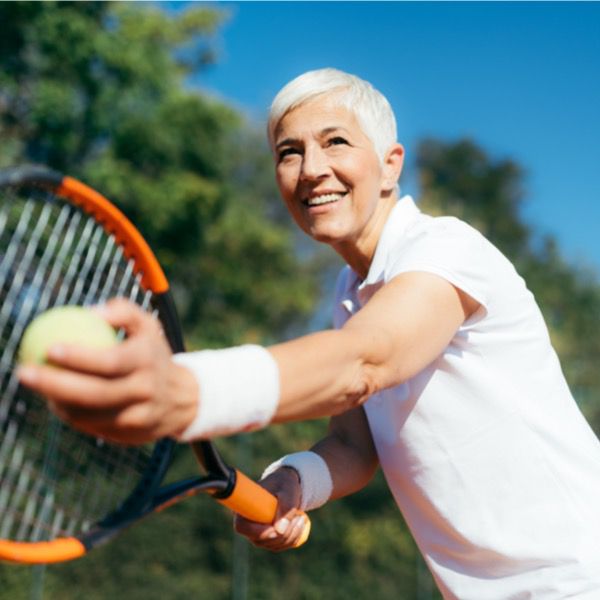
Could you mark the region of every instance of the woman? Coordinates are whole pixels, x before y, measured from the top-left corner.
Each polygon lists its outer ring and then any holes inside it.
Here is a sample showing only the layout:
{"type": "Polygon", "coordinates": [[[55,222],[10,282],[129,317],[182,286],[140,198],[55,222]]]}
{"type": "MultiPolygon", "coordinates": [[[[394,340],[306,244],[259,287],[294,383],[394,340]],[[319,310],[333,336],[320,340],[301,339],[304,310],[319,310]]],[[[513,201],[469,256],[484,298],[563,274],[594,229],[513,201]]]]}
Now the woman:
{"type": "Polygon", "coordinates": [[[295,509],[309,510],[364,487],[380,463],[391,490],[445,598],[600,598],[600,518],[596,507],[600,492],[600,444],[580,413],[568,389],[535,300],[506,258],[471,227],[453,218],[432,218],[422,214],[408,196],[399,200],[397,186],[405,151],[396,141],[395,119],[386,99],[363,80],[332,69],[308,72],[288,84],[274,100],[269,121],[269,137],[275,158],[277,182],[284,202],[299,227],[317,241],[329,244],[347,263],[338,280],[333,330],[320,332],[265,349],[254,346],[179,355],[172,361],[153,320],[123,301],[111,302],[104,311],[109,322],[129,329],[130,339],[115,350],[101,353],[54,347],[50,358],[72,370],[56,372],[41,368],[21,372],[22,381],[51,397],[56,411],[79,428],[127,443],[169,435],[185,440],[236,432],[276,423],[332,415],[328,436],[307,452],[288,455],[267,469],[264,485],[279,495],[279,521],[268,527],[238,519],[236,528],[258,545],[277,551],[294,546],[303,528],[295,509]]]}

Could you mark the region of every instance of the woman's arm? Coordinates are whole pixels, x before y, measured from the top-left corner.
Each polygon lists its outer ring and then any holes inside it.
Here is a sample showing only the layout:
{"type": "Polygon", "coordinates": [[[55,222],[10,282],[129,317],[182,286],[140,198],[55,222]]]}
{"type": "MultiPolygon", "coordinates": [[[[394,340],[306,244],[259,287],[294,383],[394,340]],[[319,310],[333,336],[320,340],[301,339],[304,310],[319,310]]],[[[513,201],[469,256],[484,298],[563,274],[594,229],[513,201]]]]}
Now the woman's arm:
{"type": "MultiPolygon", "coordinates": [[[[359,407],[331,418],[327,436],[313,446],[311,450],[323,458],[330,472],[333,485],[330,500],[340,498],[362,489],[371,479],[377,468],[378,460],[363,407],[359,407]]],[[[301,484],[298,474],[290,467],[283,467],[273,473],[260,483],[278,497],[279,509],[275,524],[267,526],[236,517],[235,527],[238,532],[248,538],[253,544],[274,551],[280,551],[295,547],[304,529],[304,523],[298,515],[301,505],[301,484]]]]}
{"type": "Polygon", "coordinates": [[[378,459],[365,413],[363,407],[359,407],[330,418],[328,435],[313,446],[311,450],[321,456],[327,464],[332,478],[333,487],[330,500],[334,500],[358,491],[367,485],[373,476],[378,466],[378,459]]]}
{"type": "Polygon", "coordinates": [[[460,326],[480,306],[477,302],[442,278],[428,273],[414,272],[400,275],[381,288],[361,310],[348,321],[342,329],[334,331],[324,331],[271,347],[270,350],[278,364],[280,372],[281,394],[274,422],[289,421],[339,414],[361,404],[372,394],[382,389],[402,383],[417,374],[438,357],[451,340],[460,326]]]}
{"type": "MultiPolygon", "coordinates": [[[[271,421],[282,422],[337,415],[359,406],[374,392],[406,381],[431,363],[450,342],[458,328],[479,306],[477,302],[442,278],[428,273],[416,272],[399,275],[381,288],[366,305],[339,330],[316,333],[269,348],[279,373],[279,398],[271,421]]],[[[165,436],[178,436],[198,415],[202,420],[203,400],[201,389],[190,370],[174,363],[155,319],[123,299],[107,304],[104,314],[112,325],[126,328],[129,338],[114,349],[100,350],[66,346],[50,348],[49,356],[54,366],[29,366],[18,373],[22,382],[53,400],[51,406],[65,420],[83,431],[123,443],[139,443],[165,436]]],[[[242,389],[233,396],[240,406],[249,405],[242,389]]],[[[219,376],[230,377],[236,372],[236,365],[232,364],[219,376]]],[[[209,437],[216,434],[209,428],[203,435],[209,437]]],[[[254,397],[261,391],[253,387],[254,397]]]]}

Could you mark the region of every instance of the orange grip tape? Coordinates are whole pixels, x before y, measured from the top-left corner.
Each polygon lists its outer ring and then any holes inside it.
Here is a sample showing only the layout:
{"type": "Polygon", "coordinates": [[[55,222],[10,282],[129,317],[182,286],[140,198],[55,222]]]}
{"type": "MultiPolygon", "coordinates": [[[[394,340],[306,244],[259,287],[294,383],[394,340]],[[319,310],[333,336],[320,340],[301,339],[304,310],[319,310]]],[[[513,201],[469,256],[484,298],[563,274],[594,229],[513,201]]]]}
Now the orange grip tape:
{"type": "MultiPolygon", "coordinates": [[[[247,519],[253,521],[266,524],[272,523],[276,517],[277,509],[277,500],[275,496],[236,469],[236,484],[232,493],[228,498],[217,500],[222,504],[234,512],[247,519]]],[[[299,513],[305,517],[305,525],[301,537],[295,546],[298,547],[305,543],[309,536],[311,525],[310,519],[306,513],[299,513]]]]}
{"type": "Polygon", "coordinates": [[[81,557],[86,553],[85,547],[80,540],[73,538],[64,538],[46,542],[16,542],[5,540],[0,540],[0,560],[4,560],[18,563],[29,564],[43,564],[66,561],[81,557]]]}
{"type": "Polygon", "coordinates": [[[116,239],[123,249],[125,256],[136,261],[136,271],[141,273],[144,287],[156,293],[162,293],[168,290],[169,286],[166,278],[154,254],[142,236],[124,214],[102,195],[76,179],[66,176],[57,189],[57,193],[62,194],[96,218],[116,239]]]}

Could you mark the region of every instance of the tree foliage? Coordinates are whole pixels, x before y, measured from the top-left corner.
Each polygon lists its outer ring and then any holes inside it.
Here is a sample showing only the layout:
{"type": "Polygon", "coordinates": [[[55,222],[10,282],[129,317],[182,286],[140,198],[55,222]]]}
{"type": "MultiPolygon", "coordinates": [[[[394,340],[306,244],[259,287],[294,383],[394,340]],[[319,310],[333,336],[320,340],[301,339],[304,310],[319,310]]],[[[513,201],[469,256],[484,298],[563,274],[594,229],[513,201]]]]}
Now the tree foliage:
{"type": "Polygon", "coordinates": [[[159,8],[133,3],[76,2],[0,3],[0,21],[4,30],[0,44],[0,166],[26,161],[44,164],[83,179],[116,202],[142,231],[171,278],[190,343],[195,345],[235,343],[246,339],[263,340],[285,325],[305,318],[313,307],[316,285],[309,275],[309,266],[296,260],[290,224],[266,219],[275,198],[272,182],[268,201],[256,195],[253,182],[263,182],[265,165],[251,154],[266,154],[266,143],[256,144],[256,134],[234,109],[186,86],[186,77],[212,60],[210,37],[225,16],[219,11],[199,5],[177,14],[167,14],[159,8]]]}

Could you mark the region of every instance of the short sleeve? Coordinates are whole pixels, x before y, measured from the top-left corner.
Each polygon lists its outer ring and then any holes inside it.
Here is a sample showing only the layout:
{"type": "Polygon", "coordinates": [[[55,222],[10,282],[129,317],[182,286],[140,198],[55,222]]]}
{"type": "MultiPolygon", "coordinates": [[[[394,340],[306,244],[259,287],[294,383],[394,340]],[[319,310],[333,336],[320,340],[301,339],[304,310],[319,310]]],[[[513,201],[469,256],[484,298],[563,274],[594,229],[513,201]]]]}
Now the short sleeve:
{"type": "Polygon", "coordinates": [[[385,278],[386,282],[401,273],[419,271],[433,273],[445,279],[453,285],[466,293],[482,305],[487,312],[492,294],[493,279],[497,261],[495,248],[476,230],[460,220],[450,217],[442,217],[428,220],[426,225],[415,227],[408,235],[404,237],[395,252],[391,252],[389,261],[386,267],[385,278]]]}

